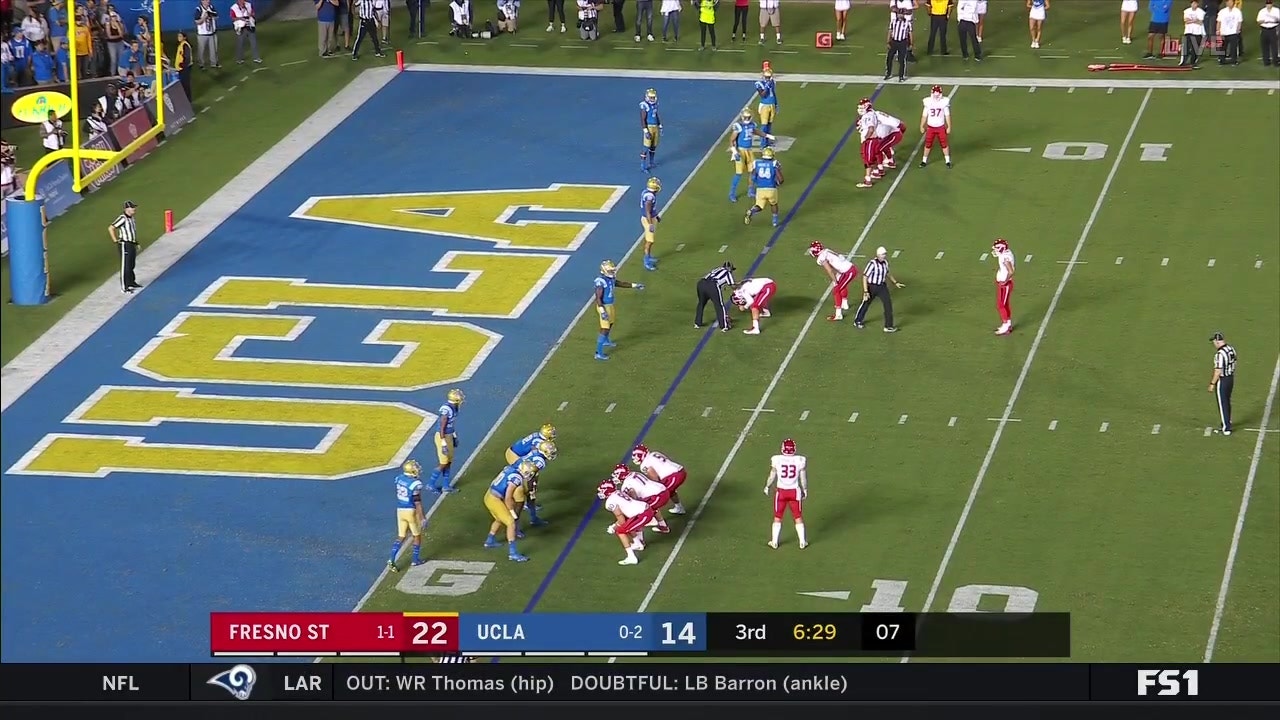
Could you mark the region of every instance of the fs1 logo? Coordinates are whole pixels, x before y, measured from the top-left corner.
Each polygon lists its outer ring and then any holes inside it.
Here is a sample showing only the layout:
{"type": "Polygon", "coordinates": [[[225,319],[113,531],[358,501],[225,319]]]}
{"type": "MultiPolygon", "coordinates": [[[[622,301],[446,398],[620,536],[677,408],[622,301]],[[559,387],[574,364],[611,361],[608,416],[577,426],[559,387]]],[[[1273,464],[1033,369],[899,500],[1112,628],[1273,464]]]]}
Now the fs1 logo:
{"type": "Polygon", "coordinates": [[[248,700],[257,681],[256,673],[251,666],[240,664],[212,677],[206,684],[222,687],[238,700],[248,700]]]}
{"type": "Polygon", "coordinates": [[[1181,671],[1174,669],[1155,670],[1141,669],[1138,671],[1138,682],[1137,691],[1139,696],[1149,696],[1152,688],[1160,688],[1154,695],[1161,696],[1198,696],[1198,670],[1194,669],[1181,671]]]}

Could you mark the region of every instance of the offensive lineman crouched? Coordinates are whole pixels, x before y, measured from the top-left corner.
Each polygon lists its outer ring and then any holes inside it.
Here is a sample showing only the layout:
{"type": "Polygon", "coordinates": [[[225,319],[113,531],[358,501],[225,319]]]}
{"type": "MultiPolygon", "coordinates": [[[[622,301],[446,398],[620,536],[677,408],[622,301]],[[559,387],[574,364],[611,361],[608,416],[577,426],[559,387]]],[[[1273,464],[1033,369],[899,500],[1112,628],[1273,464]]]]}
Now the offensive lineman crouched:
{"type": "Polygon", "coordinates": [[[629,497],[645,502],[655,515],[652,525],[659,534],[669,534],[670,529],[661,513],[661,508],[670,502],[671,492],[661,483],[650,479],[642,473],[630,470],[625,464],[617,464],[611,475],[611,480],[629,497]]]}
{"type": "Polygon", "coordinates": [[[661,453],[649,450],[646,445],[640,444],[633,449],[631,456],[632,462],[638,467],[639,471],[650,479],[660,483],[668,490],[672,504],[670,512],[674,515],[683,515],[686,511],[679,498],[677,490],[687,480],[687,473],[684,467],[661,453]]]}
{"type": "Polygon", "coordinates": [[[752,326],[744,331],[744,334],[755,335],[760,334],[760,328],[759,321],[761,317],[770,317],[771,313],[768,306],[776,291],[776,284],[771,278],[754,278],[746,281],[732,294],[732,302],[742,311],[750,311],[752,318],[752,326]]]}
{"type": "Polygon", "coordinates": [[[839,321],[843,319],[843,311],[849,310],[848,297],[848,287],[857,275],[857,267],[847,258],[824,247],[822,243],[816,241],[811,243],[807,252],[826,273],[834,285],[833,298],[835,308],[834,314],[828,317],[828,321],[839,321]]]}
{"type": "Polygon", "coordinates": [[[771,460],[771,471],[764,488],[764,494],[769,496],[772,484],[777,483],[774,499],[774,515],[769,546],[778,549],[783,515],[789,510],[793,518],[800,548],[805,549],[808,544],[802,514],[802,502],[807,495],[807,458],[797,454],[796,443],[791,439],[785,439],[781,447],[781,454],[773,456],[771,460]]]}
{"type": "Polygon", "coordinates": [[[626,553],[626,557],[618,562],[619,565],[633,565],[639,563],[635,552],[644,550],[643,529],[654,520],[655,511],[644,502],[630,497],[618,491],[617,485],[611,479],[600,483],[597,490],[598,497],[604,501],[604,508],[614,514],[615,522],[608,527],[607,532],[617,536],[626,553]]]}

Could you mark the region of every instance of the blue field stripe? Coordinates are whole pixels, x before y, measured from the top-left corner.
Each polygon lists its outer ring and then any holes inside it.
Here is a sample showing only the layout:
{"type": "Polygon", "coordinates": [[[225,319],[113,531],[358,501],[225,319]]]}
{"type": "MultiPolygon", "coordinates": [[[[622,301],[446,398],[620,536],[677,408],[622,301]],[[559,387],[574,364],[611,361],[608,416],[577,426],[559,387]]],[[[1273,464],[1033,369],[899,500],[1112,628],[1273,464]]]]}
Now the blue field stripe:
{"type": "MultiPolygon", "coordinates": [[[[743,277],[749,277],[754,274],[793,218],[831,166],[857,128],[857,120],[846,131],[797,200],[785,216],[743,277]]],[[[626,462],[632,448],[642,442],[660,415],[660,408],[667,404],[684,380],[716,330],[714,326],[709,326],[661,399],[658,406],[649,416],[632,444],[624,454],[622,462],[626,462]]],[[[600,501],[596,500],[588,510],[563,549],[534,593],[523,612],[528,613],[533,611],[548,589],[571,552],[588,528],[592,518],[599,509],[600,501]]],[[[878,85],[870,97],[873,102],[883,89],[884,85],[878,85]]],[[[494,658],[495,663],[501,658],[494,658]]]]}

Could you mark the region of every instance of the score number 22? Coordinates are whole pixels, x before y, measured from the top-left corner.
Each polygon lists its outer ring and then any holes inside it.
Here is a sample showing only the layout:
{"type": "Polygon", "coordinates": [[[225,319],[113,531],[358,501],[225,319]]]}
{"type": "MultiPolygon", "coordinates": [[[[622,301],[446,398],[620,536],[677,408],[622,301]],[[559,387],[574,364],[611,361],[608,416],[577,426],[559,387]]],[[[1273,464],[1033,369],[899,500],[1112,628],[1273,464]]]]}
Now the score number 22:
{"type": "MultiPolygon", "coordinates": [[[[409,626],[412,633],[411,647],[447,647],[453,644],[450,640],[450,624],[442,620],[416,620],[409,626]]],[[[396,625],[379,625],[376,633],[379,640],[394,640],[396,636],[396,625]]]]}

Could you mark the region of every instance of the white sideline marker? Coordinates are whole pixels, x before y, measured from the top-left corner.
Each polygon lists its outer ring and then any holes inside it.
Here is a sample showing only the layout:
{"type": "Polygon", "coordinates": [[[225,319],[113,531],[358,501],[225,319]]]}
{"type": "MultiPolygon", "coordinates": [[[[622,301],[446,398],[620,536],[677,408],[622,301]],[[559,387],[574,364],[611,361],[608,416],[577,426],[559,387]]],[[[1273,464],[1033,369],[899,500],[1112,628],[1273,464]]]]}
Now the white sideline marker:
{"type": "Polygon", "coordinates": [[[718,251],[718,252],[722,254],[726,252],[728,248],[728,245],[722,245],[718,251]]]}
{"type": "Polygon", "coordinates": [[[1056,430],[1059,421],[1055,419],[1050,422],[1048,426],[1048,431],[1052,431],[1056,430]]]}
{"type": "Polygon", "coordinates": [[[1109,422],[1102,422],[1099,429],[1099,433],[1106,433],[1109,428],[1109,422]]]}
{"type": "Polygon", "coordinates": [[[709,417],[714,407],[708,406],[703,411],[701,417],[705,418],[709,417]]]}
{"type": "Polygon", "coordinates": [[[1188,88],[1186,92],[1187,95],[1191,95],[1193,93],[1194,89],[1195,88],[1188,88]]]}
{"type": "Polygon", "coordinates": [[[1213,268],[1216,264],[1216,259],[1212,258],[1210,258],[1207,263],[1207,267],[1209,268],[1213,268]]]}
{"type": "MultiPolygon", "coordinates": [[[[779,383],[830,296],[832,288],[828,287],[818,300],[763,393],[727,455],[663,563],[636,612],[641,613],[645,612],[661,587],[663,582],[719,485],[724,480],[729,468],[749,436],[761,412],[779,383]]],[[[916,144],[905,164],[903,172],[897,174],[864,226],[847,257],[853,256],[869,235],[876,222],[910,170],[923,145],[922,137],[916,144]]],[[[960,86],[953,86],[949,98],[954,96],[960,86]]],[[[609,662],[614,662],[616,658],[611,657],[609,662]]]]}
{"type": "Polygon", "coordinates": [[[1234,88],[1232,88],[1227,90],[1226,94],[1229,96],[1234,94],[1234,88]]]}
{"type": "Polygon", "coordinates": [[[569,406],[569,402],[568,401],[564,401],[559,404],[559,405],[557,409],[559,411],[563,411],[569,406]]]}
{"type": "Polygon", "coordinates": [[[992,87],[991,85],[990,92],[992,93],[996,92],[998,88],[998,86],[993,85],[992,87]]]}
{"type": "MultiPolygon", "coordinates": [[[[941,251],[936,254],[935,259],[936,260],[940,260],[944,257],[945,253],[941,251]]],[[[1260,260],[1259,262],[1259,267],[1260,265],[1260,260]]]]}
{"type": "Polygon", "coordinates": [[[807,88],[809,84],[806,80],[804,83],[803,81],[800,87],[802,89],[807,88]]]}
{"type": "Polygon", "coordinates": [[[1067,93],[1069,94],[1073,94],[1075,90],[1075,88],[1074,87],[1070,87],[1067,89],[1067,93]]]}
{"type": "Polygon", "coordinates": [[[984,252],[980,255],[979,260],[981,262],[985,262],[990,254],[984,252]]]}
{"type": "Polygon", "coordinates": [[[1024,262],[1028,263],[1032,261],[1033,257],[1032,253],[1025,256],[1024,262]]]}
{"type": "Polygon", "coordinates": [[[1212,427],[1205,427],[1203,435],[1205,437],[1209,437],[1213,434],[1214,428],[1212,427]]]}
{"type": "Polygon", "coordinates": [[[1109,87],[1107,90],[1107,94],[1110,95],[1114,93],[1115,89],[1114,87],[1109,87]]]}
{"type": "Polygon", "coordinates": [[[1117,257],[1115,263],[1117,265],[1121,265],[1123,262],[1124,258],[1122,257],[1117,257]]]}
{"type": "Polygon", "coordinates": [[[1159,424],[1155,424],[1152,429],[1151,434],[1153,435],[1157,435],[1160,433],[1161,425],[1159,424]]]}
{"type": "Polygon", "coordinates": [[[678,251],[677,252],[681,251],[685,248],[686,244],[685,243],[681,243],[677,245],[676,244],[675,251],[678,251]]]}
{"type": "Polygon", "coordinates": [[[805,421],[808,417],[810,413],[810,411],[809,410],[805,410],[800,414],[799,421],[805,421]]]}
{"type": "Polygon", "coordinates": [[[615,409],[617,405],[616,403],[610,403],[604,410],[605,413],[612,413],[615,409]]]}
{"type": "Polygon", "coordinates": [[[921,84],[915,84],[913,87],[913,91],[917,92],[921,90],[922,86],[921,84]]]}
{"type": "MultiPolygon", "coordinates": [[[[1257,473],[1260,463],[1267,432],[1259,432],[1252,455],[1233,532],[1220,587],[1215,606],[1212,624],[1203,659],[1204,664],[1212,660],[1221,623],[1224,615],[1235,563],[1257,473]]],[[[1278,357],[1273,373],[1267,398],[1265,402],[1260,426],[1264,429],[1269,425],[1280,379],[1280,357],[1278,357]]]]}
{"type": "Polygon", "coordinates": [[[905,425],[907,421],[909,416],[906,414],[904,414],[899,417],[898,424],[901,425],[905,425]]]}
{"type": "Polygon", "coordinates": [[[894,250],[891,256],[893,258],[897,258],[901,254],[901,250],[894,250]]]}
{"type": "Polygon", "coordinates": [[[842,90],[846,87],[846,83],[839,83],[837,87],[837,90],[842,90]]]}
{"type": "Polygon", "coordinates": [[[1162,267],[1168,266],[1170,259],[1166,257],[1162,259],[1161,264],[1162,267]]]}
{"type": "Polygon", "coordinates": [[[959,417],[953,416],[949,420],[948,427],[955,427],[957,423],[959,417]]]}
{"type": "Polygon", "coordinates": [[[1255,269],[1261,269],[1263,266],[1263,261],[1261,260],[1257,260],[1254,265],[1255,269]]]}
{"type": "MultiPolygon", "coordinates": [[[[1006,404],[1003,417],[1007,419],[1012,415],[1041,344],[1075,267],[1074,263],[1081,254],[1108,195],[1115,178],[1137,131],[1154,91],[1148,87],[1135,114],[1072,252],[1071,263],[1067,265],[1045,312],[1006,404]]],[[[998,448],[1006,423],[1001,422],[997,426],[981,465],[977,473],[931,584],[921,612],[929,613],[945,578],[949,566],[998,448]]],[[[903,664],[910,661],[909,655],[902,658],[903,664]]]]}
{"type": "Polygon", "coordinates": [[[847,423],[855,423],[859,416],[859,412],[853,412],[849,417],[847,423]]]}
{"type": "Polygon", "coordinates": [[[1034,86],[1032,86],[1028,88],[1028,92],[1031,93],[1035,93],[1037,88],[1034,86]]]}

